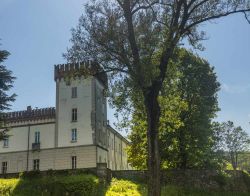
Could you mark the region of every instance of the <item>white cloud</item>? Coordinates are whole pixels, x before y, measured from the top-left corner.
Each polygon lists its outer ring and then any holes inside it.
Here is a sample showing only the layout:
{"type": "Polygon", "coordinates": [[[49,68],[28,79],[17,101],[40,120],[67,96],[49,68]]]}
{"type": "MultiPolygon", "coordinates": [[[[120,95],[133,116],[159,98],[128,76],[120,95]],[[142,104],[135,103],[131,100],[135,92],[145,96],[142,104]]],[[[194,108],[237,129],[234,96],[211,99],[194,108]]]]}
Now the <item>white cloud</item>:
{"type": "Polygon", "coordinates": [[[233,94],[237,94],[244,93],[250,90],[250,84],[246,85],[229,85],[225,83],[221,85],[221,87],[222,91],[223,91],[227,93],[233,94]]]}

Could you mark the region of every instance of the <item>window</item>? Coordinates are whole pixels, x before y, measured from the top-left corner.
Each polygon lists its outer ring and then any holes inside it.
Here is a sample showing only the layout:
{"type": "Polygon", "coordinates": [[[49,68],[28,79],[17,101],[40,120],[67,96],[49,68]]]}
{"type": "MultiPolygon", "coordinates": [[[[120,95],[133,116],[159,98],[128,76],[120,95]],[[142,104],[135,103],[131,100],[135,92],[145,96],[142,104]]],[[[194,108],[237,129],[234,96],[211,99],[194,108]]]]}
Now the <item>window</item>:
{"type": "Polygon", "coordinates": [[[35,142],[36,144],[40,143],[40,132],[38,131],[36,132],[35,133],[35,142]]]}
{"type": "Polygon", "coordinates": [[[72,161],[72,169],[76,169],[77,167],[77,157],[75,156],[73,156],[71,157],[72,161]]]}
{"type": "Polygon", "coordinates": [[[7,162],[2,162],[2,174],[8,173],[7,172],[7,162]]]}
{"type": "Polygon", "coordinates": [[[106,140],[107,138],[105,133],[103,133],[104,142],[103,140],[103,142],[106,147],[106,140]]]}
{"type": "Polygon", "coordinates": [[[77,140],[77,129],[75,128],[76,129],[72,129],[71,132],[71,138],[72,142],[76,142],[77,140]]]}
{"type": "Polygon", "coordinates": [[[77,108],[73,108],[72,111],[72,120],[73,122],[77,121],[77,108]]]}
{"type": "Polygon", "coordinates": [[[33,162],[33,170],[39,170],[39,168],[40,160],[38,159],[34,159],[33,162]]]}
{"type": "Polygon", "coordinates": [[[3,147],[8,147],[9,145],[9,138],[4,138],[3,141],[3,147]]]}
{"type": "Polygon", "coordinates": [[[72,87],[72,98],[77,98],[77,87],[72,87]]]}

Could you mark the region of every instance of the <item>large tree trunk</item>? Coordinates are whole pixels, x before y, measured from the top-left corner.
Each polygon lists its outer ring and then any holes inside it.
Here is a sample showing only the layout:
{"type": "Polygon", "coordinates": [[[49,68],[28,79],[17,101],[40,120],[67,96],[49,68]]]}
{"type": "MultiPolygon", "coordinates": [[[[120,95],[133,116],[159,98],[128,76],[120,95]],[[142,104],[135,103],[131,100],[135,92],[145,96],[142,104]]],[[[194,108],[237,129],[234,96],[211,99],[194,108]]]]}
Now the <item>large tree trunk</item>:
{"type": "Polygon", "coordinates": [[[160,173],[160,165],[159,144],[159,136],[158,132],[159,126],[160,113],[160,109],[157,97],[158,97],[158,92],[155,90],[151,90],[148,94],[144,94],[144,100],[146,109],[147,117],[147,121],[148,127],[147,131],[148,151],[148,195],[151,196],[160,196],[161,192],[160,173]]]}
{"type": "Polygon", "coordinates": [[[230,157],[232,166],[235,171],[237,169],[235,156],[234,152],[230,152],[230,157]]]}

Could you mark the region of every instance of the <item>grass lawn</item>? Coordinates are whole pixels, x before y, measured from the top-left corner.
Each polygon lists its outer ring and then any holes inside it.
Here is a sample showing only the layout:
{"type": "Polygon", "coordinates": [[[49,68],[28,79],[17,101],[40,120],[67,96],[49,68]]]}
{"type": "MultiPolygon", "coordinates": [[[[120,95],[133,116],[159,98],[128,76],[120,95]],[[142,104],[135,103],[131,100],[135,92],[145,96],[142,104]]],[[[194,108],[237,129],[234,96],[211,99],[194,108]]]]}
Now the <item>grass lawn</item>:
{"type": "MultiPolygon", "coordinates": [[[[147,196],[147,189],[146,185],[142,185],[131,181],[125,180],[121,180],[113,179],[111,184],[106,193],[106,196],[147,196]]],[[[224,192],[212,192],[201,190],[183,188],[175,186],[164,186],[162,189],[162,196],[249,196],[250,194],[250,193],[224,192]]]]}

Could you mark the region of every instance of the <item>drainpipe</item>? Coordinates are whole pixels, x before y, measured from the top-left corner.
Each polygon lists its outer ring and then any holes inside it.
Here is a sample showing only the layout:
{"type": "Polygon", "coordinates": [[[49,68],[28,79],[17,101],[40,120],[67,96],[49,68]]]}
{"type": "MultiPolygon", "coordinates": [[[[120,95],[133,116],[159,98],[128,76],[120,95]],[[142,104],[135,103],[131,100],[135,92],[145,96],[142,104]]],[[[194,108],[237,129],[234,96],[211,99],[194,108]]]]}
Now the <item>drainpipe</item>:
{"type": "Polygon", "coordinates": [[[122,160],[123,152],[122,139],[121,137],[121,167],[120,167],[122,171],[123,169],[123,161],[122,160]]]}
{"type": "Polygon", "coordinates": [[[30,126],[28,123],[28,140],[27,153],[27,164],[26,171],[28,171],[29,167],[29,148],[30,144],[29,146],[30,142],[30,126]]]}
{"type": "Polygon", "coordinates": [[[115,166],[115,170],[117,170],[116,156],[116,146],[115,143],[116,145],[115,138],[116,136],[114,132],[114,158],[115,166]]]}

